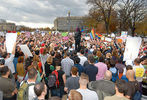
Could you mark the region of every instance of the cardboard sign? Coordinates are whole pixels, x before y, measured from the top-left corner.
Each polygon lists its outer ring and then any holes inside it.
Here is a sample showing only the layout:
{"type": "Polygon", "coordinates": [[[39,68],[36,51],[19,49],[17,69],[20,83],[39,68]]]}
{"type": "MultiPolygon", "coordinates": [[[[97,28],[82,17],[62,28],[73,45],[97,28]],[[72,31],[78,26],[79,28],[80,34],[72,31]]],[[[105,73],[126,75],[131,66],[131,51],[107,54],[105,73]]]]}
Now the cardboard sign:
{"type": "Polygon", "coordinates": [[[25,55],[33,57],[31,56],[33,56],[31,52],[30,51],[30,50],[27,45],[20,45],[20,47],[22,51],[25,55]]]}
{"type": "Polygon", "coordinates": [[[67,37],[63,37],[64,40],[68,40],[70,38],[66,36],[67,37]]]}
{"type": "Polygon", "coordinates": [[[136,77],[143,77],[144,73],[144,68],[136,68],[136,73],[135,71],[136,77]]]}
{"type": "Polygon", "coordinates": [[[15,43],[17,38],[17,33],[7,33],[6,36],[6,45],[7,53],[12,53],[14,46],[15,43]]]}
{"type": "Polygon", "coordinates": [[[138,57],[139,51],[141,45],[142,39],[139,37],[127,37],[126,45],[125,48],[124,57],[123,61],[132,60],[133,61],[138,57]]]}
{"type": "Polygon", "coordinates": [[[2,32],[0,32],[0,36],[4,36],[4,33],[2,32]]]}
{"type": "Polygon", "coordinates": [[[110,38],[105,37],[105,41],[111,42],[113,40],[110,38]]]}
{"type": "Polygon", "coordinates": [[[90,37],[85,37],[85,40],[90,40],[90,37]]]}

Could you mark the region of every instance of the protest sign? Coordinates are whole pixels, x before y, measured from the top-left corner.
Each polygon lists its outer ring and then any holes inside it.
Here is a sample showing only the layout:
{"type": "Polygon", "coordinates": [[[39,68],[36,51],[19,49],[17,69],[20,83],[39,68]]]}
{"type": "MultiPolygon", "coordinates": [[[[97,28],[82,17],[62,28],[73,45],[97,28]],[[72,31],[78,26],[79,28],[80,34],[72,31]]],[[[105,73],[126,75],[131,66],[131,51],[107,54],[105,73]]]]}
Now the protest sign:
{"type": "Polygon", "coordinates": [[[19,32],[17,32],[17,35],[21,35],[21,33],[19,32]]]}
{"type": "Polygon", "coordinates": [[[70,38],[66,36],[67,37],[63,37],[64,40],[68,40],[70,38]]]}
{"type": "Polygon", "coordinates": [[[125,48],[124,57],[123,61],[131,60],[133,61],[138,57],[139,51],[139,47],[140,49],[142,39],[139,37],[127,37],[126,45],[125,48]]]}
{"type": "Polygon", "coordinates": [[[136,73],[135,71],[136,77],[143,77],[144,73],[144,68],[136,68],[136,73]]]}
{"type": "Polygon", "coordinates": [[[113,33],[112,32],[111,37],[115,37],[115,34],[113,33]]]}
{"type": "Polygon", "coordinates": [[[44,36],[45,34],[45,32],[42,32],[41,35],[44,36]]]}
{"type": "Polygon", "coordinates": [[[0,32],[0,36],[4,36],[4,33],[2,32],[0,32]]]}
{"type": "Polygon", "coordinates": [[[63,32],[61,35],[64,37],[68,35],[68,33],[67,32],[63,32]]]}
{"type": "Polygon", "coordinates": [[[34,32],[31,32],[32,35],[34,35],[34,32]]]}
{"type": "Polygon", "coordinates": [[[17,33],[7,33],[6,36],[6,45],[7,53],[12,53],[14,45],[16,41],[17,37],[17,33]]]}
{"type": "Polygon", "coordinates": [[[30,32],[26,32],[25,34],[28,39],[30,36],[30,32]]]}
{"type": "Polygon", "coordinates": [[[31,56],[33,56],[29,49],[27,45],[19,45],[22,51],[25,55],[33,57],[31,56]]]}
{"type": "Polygon", "coordinates": [[[90,40],[90,37],[85,37],[85,40],[90,40]]]}
{"type": "Polygon", "coordinates": [[[122,31],[121,34],[121,38],[123,41],[124,43],[126,41],[128,33],[127,31],[122,31]]]}
{"type": "Polygon", "coordinates": [[[87,42],[87,47],[90,48],[90,44],[91,43],[87,42]]]}
{"type": "Polygon", "coordinates": [[[111,42],[113,40],[110,38],[105,37],[105,41],[111,42]]]}

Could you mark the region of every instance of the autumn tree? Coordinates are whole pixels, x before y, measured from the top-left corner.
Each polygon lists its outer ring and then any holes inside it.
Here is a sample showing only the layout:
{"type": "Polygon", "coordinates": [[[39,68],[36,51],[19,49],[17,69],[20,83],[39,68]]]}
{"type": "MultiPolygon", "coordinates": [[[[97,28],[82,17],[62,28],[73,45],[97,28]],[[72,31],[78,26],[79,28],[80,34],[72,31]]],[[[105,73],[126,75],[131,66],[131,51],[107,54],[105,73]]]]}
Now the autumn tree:
{"type": "MultiPolygon", "coordinates": [[[[114,9],[114,7],[118,0],[87,0],[87,4],[93,5],[92,6],[91,10],[96,11],[100,11],[101,12],[103,17],[102,16],[102,20],[103,20],[105,24],[105,28],[107,32],[107,34],[109,34],[110,20],[112,12],[112,9],[114,9]]],[[[100,16],[95,16],[98,17],[100,16]]]]}
{"type": "Polygon", "coordinates": [[[120,8],[121,9],[117,12],[119,12],[118,14],[120,22],[120,26],[121,30],[128,30],[129,27],[131,29],[131,33],[133,37],[134,36],[136,28],[136,23],[137,23],[143,20],[144,16],[146,12],[145,9],[146,11],[146,0],[120,0],[120,3],[118,4],[120,8]]]}

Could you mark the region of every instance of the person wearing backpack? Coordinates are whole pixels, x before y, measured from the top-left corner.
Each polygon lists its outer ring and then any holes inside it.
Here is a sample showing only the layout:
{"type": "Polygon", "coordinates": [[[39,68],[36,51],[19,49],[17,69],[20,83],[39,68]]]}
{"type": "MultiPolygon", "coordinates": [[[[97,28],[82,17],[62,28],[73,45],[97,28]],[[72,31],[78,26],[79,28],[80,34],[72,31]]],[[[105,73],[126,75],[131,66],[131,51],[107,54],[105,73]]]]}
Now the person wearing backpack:
{"type": "Polygon", "coordinates": [[[139,90],[140,90],[139,82],[135,79],[135,72],[133,70],[129,70],[126,72],[126,76],[128,80],[128,83],[127,81],[126,86],[130,87],[128,89],[128,90],[125,95],[126,95],[126,97],[132,100],[141,100],[141,94],[139,90]]]}
{"type": "Polygon", "coordinates": [[[64,94],[64,88],[66,81],[66,77],[65,72],[61,70],[60,62],[58,61],[56,61],[55,69],[52,73],[52,75],[54,75],[56,79],[56,80],[53,87],[51,89],[51,96],[57,96],[61,98],[62,98],[62,97],[64,94]]]}
{"type": "Polygon", "coordinates": [[[111,59],[110,62],[110,69],[109,69],[112,73],[112,82],[115,82],[118,78],[118,71],[116,67],[115,69],[115,61],[111,59]]]}
{"type": "Polygon", "coordinates": [[[33,100],[37,97],[34,91],[34,87],[37,77],[37,70],[34,68],[32,68],[28,70],[28,80],[26,81],[22,81],[21,85],[20,83],[20,88],[19,88],[17,96],[17,100],[33,100]]]}
{"type": "MultiPolygon", "coordinates": [[[[47,59],[46,63],[45,64],[45,82],[47,86],[47,94],[45,98],[48,99],[49,95],[49,90],[51,86],[52,88],[52,84],[50,85],[48,85],[48,81],[51,82],[49,79],[50,79],[49,76],[51,75],[52,71],[56,70],[55,69],[53,65],[52,64],[53,60],[52,56],[49,56],[47,59]]],[[[52,77],[51,76],[51,78],[52,78],[52,77]]],[[[54,80],[54,79],[53,78],[53,80],[54,80]]]]}

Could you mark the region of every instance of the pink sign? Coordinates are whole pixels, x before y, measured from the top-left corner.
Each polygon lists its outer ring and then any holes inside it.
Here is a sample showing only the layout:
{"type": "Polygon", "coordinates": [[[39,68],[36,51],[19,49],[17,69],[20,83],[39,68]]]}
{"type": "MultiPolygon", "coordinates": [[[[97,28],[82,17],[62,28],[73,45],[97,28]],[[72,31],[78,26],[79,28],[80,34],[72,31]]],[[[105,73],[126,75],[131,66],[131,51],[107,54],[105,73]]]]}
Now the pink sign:
{"type": "Polygon", "coordinates": [[[70,38],[66,36],[67,37],[63,37],[63,40],[68,40],[70,38]]]}

